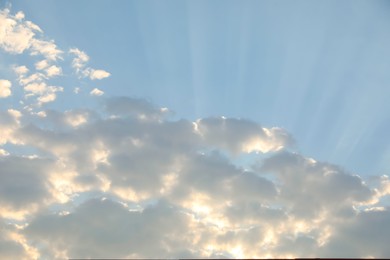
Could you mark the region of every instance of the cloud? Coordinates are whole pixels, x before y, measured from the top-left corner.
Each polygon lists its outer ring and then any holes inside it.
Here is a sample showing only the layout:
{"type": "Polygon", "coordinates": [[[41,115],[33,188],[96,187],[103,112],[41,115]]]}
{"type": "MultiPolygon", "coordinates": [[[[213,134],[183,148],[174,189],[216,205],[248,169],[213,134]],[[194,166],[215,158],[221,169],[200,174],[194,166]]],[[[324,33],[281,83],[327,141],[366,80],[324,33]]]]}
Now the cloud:
{"type": "Polygon", "coordinates": [[[82,72],[81,71],[86,65],[89,60],[89,56],[84,52],[76,48],[71,48],[69,51],[69,53],[74,55],[76,57],[74,57],[72,62],[72,66],[76,71],[78,73],[82,72]]]}
{"type": "Polygon", "coordinates": [[[99,69],[99,70],[94,69],[90,67],[87,67],[87,64],[90,58],[89,57],[86,53],[76,48],[72,48],[69,50],[69,54],[73,55],[74,57],[72,61],[72,66],[76,73],[79,77],[84,78],[88,77],[92,80],[100,80],[108,77],[112,74],[104,70],[99,69]]]}
{"type": "Polygon", "coordinates": [[[19,111],[11,109],[6,110],[8,111],[0,111],[0,127],[2,130],[0,133],[0,145],[8,143],[17,143],[13,136],[15,131],[20,127],[20,119],[22,115],[19,111]]]}
{"type": "Polygon", "coordinates": [[[356,217],[345,223],[337,223],[334,229],[334,235],[332,239],[322,250],[322,255],[329,255],[330,257],[338,255],[347,255],[353,257],[368,257],[385,258],[390,255],[390,248],[387,246],[388,236],[390,229],[388,224],[390,220],[390,212],[388,208],[384,208],[379,210],[377,209],[359,212],[356,217]]]}
{"type": "Polygon", "coordinates": [[[3,216],[8,214],[3,210],[14,210],[15,212],[28,210],[44,201],[48,196],[48,189],[46,186],[45,180],[47,176],[50,163],[44,160],[38,159],[23,158],[11,156],[7,156],[5,157],[0,157],[0,165],[1,169],[0,174],[1,183],[0,194],[0,206],[3,216]]]}
{"type": "Polygon", "coordinates": [[[336,166],[325,163],[317,162],[312,159],[304,157],[298,154],[290,153],[280,153],[265,160],[259,172],[268,172],[272,173],[278,178],[278,182],[282,185],[283,189],[280,190],[280,199],[285,201],[292,212],[297,216],[305,218],[310,218],[323,217],[324,215],[337,215],[339,211],[344,212],[352,207],[352,205],[358,205],[370,202],[375,196],[375,191],[369,189],[358,176],[351,175],[336,166]]]}
{"type": "Polygon", "coordinates": [[[242,119],[229,118],[229,119],[223,117],[213,118],[200,119],[195,123],[199,133],[207,143],[211,143],[223,149],[226,149],[234,153],[247,152],[263,152],[276,151],[292,144],[292,138],[286,132],[279,128],[273,128],[269,129],[263,128],[257,124],[248,120],[242,119]]]}
{"type": "MultiPolygon", "coordinates": [[[[87,66],[89,59],[88,55],[84,52],[76,48],[71,48],[68,53],[74,58],[68,61],[69,57],[59,48],[54,40],[45,36],[43,30],[37,25],[30,21],[26,20],[23,12],[19,12],[13,15],[10,9],[6,8],[0,11],[0,50],[13,55],[30,55],[31,59],[35,59],[34,68],[27,65],[12,65],[11,67],[16,74],[17,78],[15,79],[25,91],[21,97],[15,96],[20,99],[19,103],[23,105],[23,109],[33,113],[45,104],[55,101],[59,92],[63,92],[65,86],[53,86],[50,80],[55,77],[63,77],[69,75],[63,75],[63,65],[70,62],[72,67],[80,78],[88,78],[91,80],[100,80],[108,77],[112,74],[102,69],[95,69],[87,66]]],[[[7,97],[11,95],[10,88],[5,86],[2,81],[1,92],[1,97],[7,97]]],[[[103,91],[96,89],[91,92],[95,95],[102,95],[103,91]]]]}
{"type": "Polygon", "coordinates": [[[5,259],[29,259],[33,258],[37,256],[24,242],[18,234],[17,235],[18,229],[14,225],[8,224],[4,221],[6,220],[0,218],[0,256],[5,259]]]}
{"type": "Polygon", "coordinates": [[[19,67],[14,67],[14,70],[15,72],[19,77],[24,75],[29,72],[29,69],[25,66],[17,66],[19,67]]]}
{"type": "Polygon", "coordinates": [[[11,85],[12,85],[10,81],[9,80],[5,80],[1,79],[0,82],[0,98],[4,98],[8,97],[12,94],[11,89],[11,85]]]}
{"type": "Polygon", "coordinates": [[[119,97],[105,99],[100,113],[86,109],[75,109],[66,111],[44,110],[35,115],[22,115],[16,111],[3,112],[1,124],[3,129],[11,129],[3,142],[22,144],[35,152],[33,158],[10,155],[0,157],[2,184],[0,206],[4,215],[26,221],[26,226],[15,231],[26,243],[44,258],[92,257],[143,258],[148,257],[275,257],[386,256],[387,250],[383,243],[388,236],[371,231],[379,228],[373,218],[384,224],[387,220],[388,208],[379,208],[381,197],[386,195],[386,178],[381,179],[381,188],[370,187],[359,177],[331,164],[316,161],[289,150],[291,138],[285,130],[263,127],[252,121],[230,118],[202,118],[193,122],[185,119],[171,120],[166,111],[143,99],[119,97]],[[234,157],[254,151],[245,149],[247,143],[254,139],[260,143],[256,151],[268,155],[245,169],[236,165],[234,157]],[[356,241],[353,247],[345,245],[343,250],[338,250],[339,241],[350,241],[356,241]],[[361,237],[367,235],[376,240],[371,242],[353,237],[357,234],[361,237]]]}
{"type": "Polygon", "coordinates": [[[63,51],[59,50],[53,40],[49,41],[37,39],[34,39],[31,44],[31,55],[41,55],[45,57],[46,59],[55,61],[56,60],[60,58],[63,51]]]}
{"type": "Polygon", "coordinates": [[[22,21],[20,21],[23,15],[20,12],[16,20],[14,16],[13,16],[8,13],[11,12],[7,9],[3,9],[5,10],[0,10],[0,47],[4,49],[5,51],[16,54],[19,54],[30,48],[31,44],[36,31],[34,27],[29,26],[22,21]]]}
{"type": "Polygon", "coordinates": [[[61,57],[62,51],[58,49],[54,41],[48,41],[38,38],[37,34],[43,33],[43,31],[36,25],[29,21],[24,21],[24,15],[21,11],[15,15],[11,15],[9,9],[0,10],[0,47],[7,52],[14,54],[20,54],[26,51],[29,51],[31,55],[41,55],[50,60],[56,60],[61,57]]]}
{"type": "Polygon", "coordinates": [[[48,67],[49,65],[48,61],[46,60],[42,60],[36,63],[35,64],[35,68],[38,70],[42,70],[48,67]]]}
{"type": "Polygon", "coordinates": [[[104,93],[102,90],[95,88],[89,93],[93,96],[102,96],[104,93]]]}
{"type": "Polygon", "coordinates": [[[95,258],[138,257],[136,256],[151,257],[158,255],[162,257],[177,256],[175,257],[191,256],[190,250],[179,250],[184,247],[191,247],[191,239],[184,237],[191,231],[187,229],[191,221],[191,217],[168,204],[163,202],[159,202],[140,211],[133,211],[121,204],[108,199],[92,199],[82,204],[69,214],[54,214],[37,216],[24,232],[28,238],[39,243],[54,256],[59,256],[60,252],[64,252],[69,257],[95,258]],[[101,234],[91,237],[90,234],[97,231],[101,234]],[[132,228],[132,232],[128,232],[128,228],[132,228]],[[91,239],[85,240],[86,236],[91,239]]]}
{"type": "MultiPolygon", "coordinates": [[[[26,98],[33,96],[37,96],[37,101],[38,101],[37,105],[41,106],[44,102],[45,103],[51,102],[55,100],[57,96],[56,93],[64,91],[62,87],[52,86],[48,86],[45,82],[33,81],[33,83],[30,83],[24,86],[24,90],[26,94],[25,97],[26,98]]],[[[30,82],[27,77],[26,82],[30,82]]],[[[31,76],[38,75],[36,74],[35,74],[31,76]]],[[[40,77],[39,75],[36,77],[40,77]]]]}
{"type": "Polygon", "coordinates": [[[62,74],[62,69],[60,67],[53,65],[49,67],[44,71],[46,71],[46,75],[49,77],[51,77],[58,76],[62,74]]]}
{"type": "Polygon", "coordinates": [[[106,71],[102,70],[96,70],[92,69],[89,74],[90,79],[93,80],[97,80],[95,79],[99,80],[109,77],[111,74],[106,71]]]}

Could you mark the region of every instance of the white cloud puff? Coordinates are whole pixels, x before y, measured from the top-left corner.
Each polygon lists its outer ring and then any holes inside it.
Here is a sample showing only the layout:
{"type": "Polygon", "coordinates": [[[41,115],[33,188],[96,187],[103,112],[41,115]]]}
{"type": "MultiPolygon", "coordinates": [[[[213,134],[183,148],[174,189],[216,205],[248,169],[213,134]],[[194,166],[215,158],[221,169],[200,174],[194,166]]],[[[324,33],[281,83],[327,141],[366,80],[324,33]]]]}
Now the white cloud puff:
{"type": "Polygon", "coordinates": [[[9,80],[6,80],[0,79],[0,98],[4,98],[8,97],[12,94],[11,89],[12,84],[11,83],[9,80]]]}
{"type": "Polygon", "coordinates": [[[95,96],[101,96],[105,93],[103,91],[97,88],[94,88],[90,93],[90,95],[95,96]]]}
{"type": "Polygon", "coordinates": [[[20,20],[22,16],[20,13],[17,18],[17,19],[8,13],[11,12],[7,9],[3,9],[5,10],[0,10],[0,47],[4,49],[5,51],[16,54],[21,53],[30,48],[33,38],[35,34],[35,30],[28,26],[27,26],[20,20]]]}
{"type": "Polygon", "coordinates": [[[49,67],[45,70],[47,76],[50,77],[58,76],[62,74],[62,69],[60,67],[53,65],[49,67]]]}
{"type": "Polygon", "coordinates": [[[90,79],[95,80],[99,80],[109,77],[111,74],[108,72],[103,70],[99,70],[91,69],[90,73],[89,74],[90,79]]]}

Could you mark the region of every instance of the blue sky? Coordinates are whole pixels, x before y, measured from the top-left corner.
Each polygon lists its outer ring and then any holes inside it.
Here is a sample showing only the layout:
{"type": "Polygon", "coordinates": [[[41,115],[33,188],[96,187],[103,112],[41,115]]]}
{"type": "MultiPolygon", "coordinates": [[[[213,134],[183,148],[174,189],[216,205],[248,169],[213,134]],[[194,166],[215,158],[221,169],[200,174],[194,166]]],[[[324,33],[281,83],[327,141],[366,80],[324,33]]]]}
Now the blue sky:
{"type": "MultiPolygon", "coordinates": [[[[217,177],[204,177],[209,183],[192,176],[193,172],[209,172],[228,182],[244,166],[260,176],[255,182],[262,187],[276,187],[276,200],[269,200],[272,191],[252,195],[264,198],[258,214],[284,214],[295,221],[295,234],[303,234],[305,240],[291,240],[291,233],[273,229],[267,233],[288,235],[272,247],[273,256],[304,255],[293,248],[300,243],[328,257],[337,243],[354,231],[369,235],[370,230],[359,229],[359,225],[370,223],[375,214],[384,214],[383,222],[389,218],[388,209],[382,208],[390,192],[388,177],[383,177],[390,172],[390,72],[390,5],[388,1],[144,1],[28,1],[1,1],[0,51],[0,122],[3,132],[0,136],[0,156],[8,154],[0,164],[23,175],[18,160],[51,176],[49,185],[36,176],[30,180],[53,188],[43,193],[30,192],[46,202],[45,207],[73,208],[74,220],[83,221],[86,209],[114,208],[118,216],[131,218],[115,202],[144,205],[145,201],[163,199],[162,205],[150,210],[161,216],[167,213],[167,203],[201,214],[209,211],[215,201],[202,208],[198,204],[208,196],[215,199],[226,190],[214,193],[209,186],[217,177]],[[345,219],[351,209],[362,208],[364,212],[340,226],[344,233],[333,233],[327,229],[331,222],[322,223],[323,230],[304,229],[315,224],[307,219],[327,215],[293,191],[286,173],[299,171],[309,174],[314,172],[314,179],[298,176],[301,185],[325,185],[318,203],[328,210],[339,210],[345,219]],[[179,181],[200,193],[189,195],[182,189],[173,189],[172,194],[155,193],[154,189],[169,190],[164,184],[175,170],[165,165],[164,161],[178,166],[185,173],[179,181]],[[76,196],[85,199],[89,193],[103,195],[113,200],[97,200],[75,206],[71,203],[76,196]],[[333,188],[347,206],[343,208],[330,203],[333,188]],[[58,167],[55,174],[46,173],[47,157],[58,167]],[[307,205],[306,211],[314,214],[303,217],[299,202],[307,205]],[[158,183],[156,171],[170,171],[158,183]],[[125,148],[126,141],[138,149],[130,153],[125,148]],[[10,19],[21,27],[6,26],[6,19],[10,19]],[[150,172],[151,179],[143,179],[143,171],[150,172]],[[208,158],[198,158],[192,151],[197,151],[208,158]],[[59,180],[60,173],[68,176],[63,183],[59,180]],[[131,167],[133,176],[128,177],[125,169],[131,167]],[[332,234],[330,242],[321,242],[327,235],[332,234]],[[322,249],[312,247],[312,237],[322,249]],[[285,199],[290,191],[295,202],[285,199]],[[52,46],[46,49],[36,39],[52,46]],[[36,79],[28,81],[28,75],[36,75],[36,79]],[[26,66],[29,72],[21,72],[21,66],[26,66]],[[39,26],[40,30],[32,27],[27,21],[39,26]],[[35,33],[29,38],[21,32],[35,33]],[[329,180],[329,172],[337,174],[329,180]],[[63,170],[62,163],[71,165],[63,170]],[[74,150],[78,143],[81,152],[74,150]],[[368,188],[365,182],[374,183],[368,188]]],[[[42,210],[32,202],[16,200],[10,187],[9,202],[0,202],[6,209],[0,216],[13,221],[33,216],[42,210]],[[17,203],[28,203],[28,213],[20,210],[17,203]]],[[[46,234],[38,217],[22,235],[34,242],[22,246],[31,255],[33,245],[46,234]]],[[[242,244],[229,251],[214,245],[212,249],[198,245],[205,252],[231,257],[256,255],[242,244]]],[[[67,257],[102,255],[97,246],[84,251],[75,246],[66,249],[67,257]]],[[[211,256],[195,249],[183,252],[163,251],[166,257],[187,255],[196,256],[211,256]]],[[[379,242],[367,247],[367,252],[380,251],[379,256],[388,256],[389,252],[379,242]]],[[[230,220],[203,219],[216,225],[232,223],[236,207],[229,208],[230,220]]],[[[347,248],[341,256],[367,256],[356,249],[347,248]]],[[[62,258],[59,241],[53,248],[57,249],[45,256],[62,258]]],[[[234,184],[243,189],[251,188],[249,178],[234,184]]],[[[55,215],[47,217],[54,223],[61,223],[62,219],[55,215]]],[[[137,255],[125,255],[152,257],[141,250],[137,255]]],[[[240,195],[249,205],[250,195],[240,195]]],[[[59,227],[52,234],[66,234],[59,227]]],[[[309,198],[315,190],[308,189],[309,198]]],[[[94,228],[87,227],[85,235],[94,228]]],[[[366,243],[358,240],[355,245],[366,243]]]]}

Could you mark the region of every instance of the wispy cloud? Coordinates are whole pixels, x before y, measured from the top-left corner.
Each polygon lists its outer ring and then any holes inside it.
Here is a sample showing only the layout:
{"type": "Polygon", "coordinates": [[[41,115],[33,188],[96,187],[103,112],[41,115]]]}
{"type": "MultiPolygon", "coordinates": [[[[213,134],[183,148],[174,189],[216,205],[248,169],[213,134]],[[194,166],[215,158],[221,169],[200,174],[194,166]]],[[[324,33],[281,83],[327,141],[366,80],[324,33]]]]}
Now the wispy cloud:
{"type": "Polygon", "coordinates": [[[72,66],[76,73],[82,78],[88,77],[92,80],[100,80],[108,77],[111,75],[109,72],[100,69],[98,70],[86,66],[89,60],[89,56],[84,52],[76,48],[71,48],[68,52],[74,56],[72,63],[72,66]]]}

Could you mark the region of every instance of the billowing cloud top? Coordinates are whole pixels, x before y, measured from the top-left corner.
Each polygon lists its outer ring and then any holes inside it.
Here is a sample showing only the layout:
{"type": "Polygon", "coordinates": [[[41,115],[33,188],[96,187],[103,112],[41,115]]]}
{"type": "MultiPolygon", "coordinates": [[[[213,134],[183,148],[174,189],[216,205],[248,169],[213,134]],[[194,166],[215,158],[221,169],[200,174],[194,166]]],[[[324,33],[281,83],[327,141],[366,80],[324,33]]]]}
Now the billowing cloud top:
{"type": "MultiPolygon", "coordinates": [[[[367,184],[362,178],[332,164],[316,161],[294,151],[294,139],[283,129],[276,127],[268,128],[250,120],[220,117],[201,118],[195,121],[171,118],[170,110],[159,107],[144,99],[127,97],[101,98],[100,109],[94,110],[84,107],[63,111],[46,108],[45,103],[55,100],[55,95],[67,86],[55,87],[48,84],[52,77],[60,77],[64,74],[58,60],[66,59],[66,54],[57,47],[54,42],[41,39],[42,29],[25,19],[22,12],[12,15],[8,9],[0,12],[0,46],[4,52],[14,55],[25,53],[39,57],[32,68],[22,64],[12,67],[16,74],[15,83],[23,87],[25,96],[35,96],[41,110],[10,107],[0,112],[0,258],[11,259],[123,258],[183,258],[238,257],[242,258],[295,257],[389,257],[390,212],[382,200],[390,193],[390,182],[387,176],[381,176],[367,184]],[[250,159],[250,163],[241,161],[243,157],[250,159]]],[[[72,56],[70,64],[77,78],[101,79],[110,76],[108,72],[87,67],[89,57],[81,50],[73,48],[67,53],[72,56]]],[[[12,79],[1,79],[0,84],[0,98],[9,98],[13,89],[12,79]]],[[[102,90],[92,88],[89,99],[103,94],[102,90]]]]}

